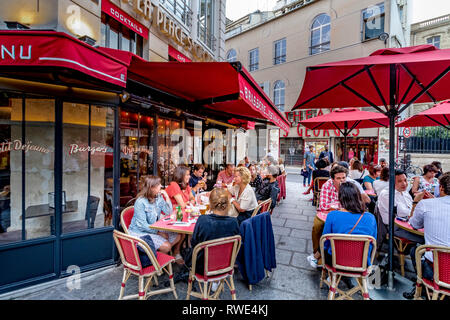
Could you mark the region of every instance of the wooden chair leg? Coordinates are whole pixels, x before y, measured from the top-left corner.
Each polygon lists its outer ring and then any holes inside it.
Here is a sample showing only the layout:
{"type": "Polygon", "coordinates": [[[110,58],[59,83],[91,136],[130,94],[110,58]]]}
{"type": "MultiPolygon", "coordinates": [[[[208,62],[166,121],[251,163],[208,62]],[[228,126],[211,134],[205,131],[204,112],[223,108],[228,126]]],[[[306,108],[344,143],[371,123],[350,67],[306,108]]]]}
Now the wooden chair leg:
{"type": "Polygon", "coordinates": [[[325,268],[322,268],[322,270],[321,275],[319,288],[322,288],[322,286],[324,282],[326,275],[325,268]]]}
{"type": "Polygon", "coordinates": [[[187,293],[186,300],[190,300],[190,297],[192,289],[193,281],[194,281],[193,276],[192,278],[190,274],[189,276],[188,283],[187,293]]]}
{"type": "Polygon", "coordinates": [[[249,291],[252,291],[252,285],[249,284],[248,287],[249,287],[249,291]]]}
{"type": "Polygon", "coordinates": [[[119,297],[118,299],[121,300],[123,299],[123,294],[124,296],[126,281],[127,283],[129,276],[132,274],[126,269],[124,269],[123,277],[122,281],[121,286],[119,297]]]}
{"type": "Polygon", "coordinates": [[[414,300],[420,300],[421,298],[422,289],[422,285],[418,282],[416,284],[416,288],[414,298],[414,300]]]}
{"type": "Polygon", "coordinates": [[[236,292],[233,279],[233,276],[231,275],[229,280],[230,282],[230,291],[232,298],[232,300],[236,300],[236,292]]]}
{"type": "Polygon", "coordinates": [[[399,254],[400,262],[401,274],[404,278],[405,274],[405,256],[404,252],[400,252],[399,254]]]}
{"type": "Polygon", "coordinates": [[[361,279],[362,285],[363,299],[366,300],[370,300],[368,288],[368,279],[365,277],[361,279]]]}
{"type": "Polygon", "coordinates": [[[169,278],[170,286],[174,295],[175,299],[178,299],[173,278],[173,274],[172,263],[169,263],[167,267],[168,269],[169,278]]]}
{"type": "Polygon", "coordinates": [[[328,300],[334,300],[335,297],[336,287],[337,286],[336,281],[337,280],[336,278],[337,276],[331,273],[330,275],[331,279],[331,283],[328,295],[328,300]]]}
{"type": "Polygon", "coordinates": [[[208,284],[209,284],[208,282],[204,282],[203,298],[203,300],[208,300],[209,296],[209,290],[208,286],[209,288],[208,284]]]}
{"type": "Polygon", "coordinates": [[[138,279],[139,285],[139,300],[145,300],[145,296],[144,283],[144,278],[143,276],[139,276],[139,281],[138,279]]]}
{"type": "Polygon", "coordinates": [[[433,291],[432,299],[430,300],[438,300],[439,293],[437,291],[433,291]]]}

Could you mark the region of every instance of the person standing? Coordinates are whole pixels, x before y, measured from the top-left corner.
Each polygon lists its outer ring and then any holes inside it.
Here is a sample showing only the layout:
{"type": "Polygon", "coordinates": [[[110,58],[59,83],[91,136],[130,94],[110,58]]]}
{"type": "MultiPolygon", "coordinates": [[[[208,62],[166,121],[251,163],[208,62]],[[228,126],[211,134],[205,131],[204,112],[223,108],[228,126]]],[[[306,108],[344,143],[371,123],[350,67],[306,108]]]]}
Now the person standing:
{"type": "Polygon", "coordinates": [[[333,163],[334,161],[333,155],[332,151],[329,151],[329,148],[327,144],[324,148],[324,151],[321,152],[319,156],[319,159],[327,158],[330,163],[333,163]]]}
{"type": "Polygon", "coordinates": [[[303,165],[304,169],[307,173],[303,180],[303,186],[306,187],[306,185],[310,186],[312,172],[314,169],[315,155],[314,151],[314,147],[315,146],[311,145],[309,147],[309,151],[305,152],[303,161],[303,165]]]}
{"type": "Polygon", "coordinates": [[[355,154],[352,148],[351,147],[348,153],[348,158],[349,160],[353,158],[355,155],[355,154]]]}

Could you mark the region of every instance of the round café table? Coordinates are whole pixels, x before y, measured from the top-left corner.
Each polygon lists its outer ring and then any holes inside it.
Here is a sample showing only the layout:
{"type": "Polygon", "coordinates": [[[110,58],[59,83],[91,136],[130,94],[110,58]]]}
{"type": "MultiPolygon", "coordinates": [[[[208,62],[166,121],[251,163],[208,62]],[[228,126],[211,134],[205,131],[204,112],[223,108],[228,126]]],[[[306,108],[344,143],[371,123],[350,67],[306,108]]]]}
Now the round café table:
{"type": "Polygon", "coordinates": [[[398,227],[403,229],[407,231],[420,236],[424,236],[424,230],[423,228],[419,229],[415,229],[407,222],[396,219],[395,220],[395,225],[399,226],[398,227]]]}

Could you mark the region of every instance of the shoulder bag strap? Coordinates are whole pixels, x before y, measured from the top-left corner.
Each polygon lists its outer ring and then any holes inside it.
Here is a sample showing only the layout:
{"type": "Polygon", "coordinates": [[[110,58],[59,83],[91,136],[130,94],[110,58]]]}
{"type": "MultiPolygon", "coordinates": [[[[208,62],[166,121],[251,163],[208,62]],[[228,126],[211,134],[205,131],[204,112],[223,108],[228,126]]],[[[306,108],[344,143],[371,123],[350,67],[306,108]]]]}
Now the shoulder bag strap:
{"type": "Polygon", "coordinates": [[[362,213],[356,223],[353,227],[348,233],[349,234],[351,234],[356,227],[358,225],[364,214],[365,213],[362,213]]]}

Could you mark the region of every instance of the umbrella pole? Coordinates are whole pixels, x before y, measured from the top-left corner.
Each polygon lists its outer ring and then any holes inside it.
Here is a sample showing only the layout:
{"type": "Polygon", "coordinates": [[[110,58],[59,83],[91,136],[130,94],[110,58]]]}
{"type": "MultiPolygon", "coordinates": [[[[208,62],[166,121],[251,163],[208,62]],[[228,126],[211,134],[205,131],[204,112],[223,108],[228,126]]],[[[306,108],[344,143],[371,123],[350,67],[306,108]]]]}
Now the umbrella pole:
{"type": "Polygon", "coordinates": [[[395,184],[394,151],[395,153],[395,119],[398,114],[395,104],[396,84],[396,66],[392,64],[390,66],[390,108],[386,115],[389,119],[389,260],[388,283],[388,290],[394,290],[393,284],[394,280],[393,267],[393,239],[394,235],[393,228],[394,224],[395,184]]]}
{"type": "Polygon", "coordinates": [[[349,133],[348,128],[348,123],[349,122],[345,121],[344,126],[344,133],[343,131],[344,139],[344,161],[348,162],[349,161],[348,157],[347,146],[347,137],[349,133]]]}

